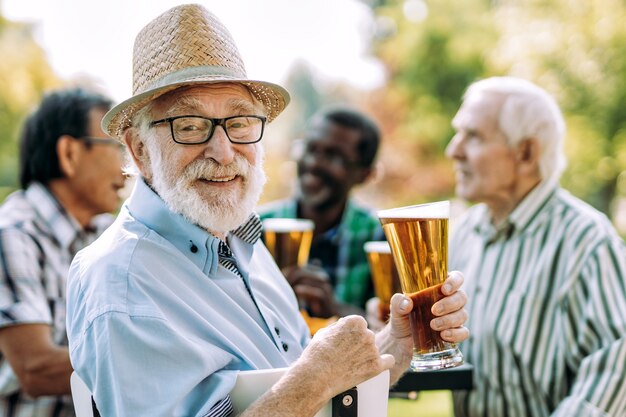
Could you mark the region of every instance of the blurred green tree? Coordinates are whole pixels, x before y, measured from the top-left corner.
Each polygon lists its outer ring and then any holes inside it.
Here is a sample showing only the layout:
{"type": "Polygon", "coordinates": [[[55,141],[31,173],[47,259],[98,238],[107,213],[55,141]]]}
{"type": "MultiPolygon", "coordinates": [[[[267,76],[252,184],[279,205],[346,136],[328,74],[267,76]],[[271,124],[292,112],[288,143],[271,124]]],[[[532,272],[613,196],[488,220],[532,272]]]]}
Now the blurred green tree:
{"type": "Polygon", "coordinates": [[[384,62],[388,71],[388,84],[378,94],[373,111],[377,114],[383,128],[384,138],[381,160],[385,173],[381,181],[388,193],[397,195],[379,204],[386,206],[449,197],[453,192],[453,177],[450,163],[444,157],[444,149],[452,135],[450,122],[459,105],[461,96],[468,84],[489,71],[485,62],[485,55],[494,47],[496,39],[490,4],[487,0],[466,0],[461,3],[454,0],[440,0],[427,3],[421,0],[379,0],[374,5],[376,29],[372,42],[373,53],[384,62]],[[407,193],[407,183],[411,185],[407,193]]]}
{"type": "Polygon", "coordinates": [[[60,81],[54,74],[41,47],[35,41],[33,35],[33,28],[27,24],[8,21],[0,15],[0,83],[0,202],[5,198],[7,194],[18,187],[18,143],[17,139],[20,127],[26,114],[36,105],[45,90],[60,85],[60,81]]]}
{"type": "Polygon", "coordinates": [[[529,0],[520,2],[508,1],[499,5],[496,16],[500,35],[497,48],[492,51],[492,60],[495,68],[534,80],[555,94],[568,120],[567,150],[569,167],[562,180],[565,187],[606,213],[610,213],[610,205],[617,193],[624,196],[626,190],[617,190],[618,178],[626,169],[626,56],[623,51],[626,44],[626,3],[618,0],[556,0],[550,1],[529,0]]]}
{"type": "Polygon", "coordinates": [[[616,194],[626,195],[626,56],[622,53],[626,40],[626,3],[618,0],[599,0],[592,2],[581,0],[467,0],[460,2],[453,0],[368,0],[375,13],[378,30],[372,41],[372,52],[383,61],[389,70],[389,85],[378,95],[385,104],[379,112],[383,120],[392,115],[392,123],[385,123],[388,146],[394,148],[387,159],[402,157],[402,163],[386,164],[390,190],[401,190],[408,178],[415,191],[412,200],[431,199],[452,194],[451,164],[442,162],[443,149],[451,137],[450,121],[459,104],[462,93],[471,81],[488,76],[509,74],[523,77],[538,83],[557,97],[567,119],[568,133],[566,150],[570,164],[562,180],[565,187],[606,213],[616,194]]]}

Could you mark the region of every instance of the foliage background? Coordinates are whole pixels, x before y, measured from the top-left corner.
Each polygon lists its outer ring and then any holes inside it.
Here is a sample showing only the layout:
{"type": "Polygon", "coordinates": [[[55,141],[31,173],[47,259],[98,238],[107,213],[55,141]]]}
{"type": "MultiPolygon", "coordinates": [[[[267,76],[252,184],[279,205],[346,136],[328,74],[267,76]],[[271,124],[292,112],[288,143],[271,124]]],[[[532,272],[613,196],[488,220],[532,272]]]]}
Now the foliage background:
{"type": "MultiPolygon", "coordinates": [[[[566,150],[570,164],[562,179],[563,185],[577,195],[611,216],[620,228],[623,223],[621,211],[626,192],[626,55],[622,52],[626,41],[626,4],[621,0],[378,0],[361,0],[371,11],[371,28],[368,32],[371,54],[381,61],[386,69],[386,85],[378,90],[359,91],[345,84],[319,79],[306,62],[297,63],[284,83],[292,95],[292,104],[269,130],[266,142],[269,181],[262,203],[291,194],[295,173],[291,151],[293,143],[302,133],[307,120],[321,106],[331,103],[349,103],[370,113],[381,125],[384,137],[375,178],[357,191],[358,198],[373,206],[381,208],[453,197],[452,163],[444,158],[443,151],[452,134],[450,123],[468,83],[486,76],[511,74],[532,80],[555,95],[565,114],[568,125],[566,150]]],[[[45,90],[77,81],[58,79],[48,64],[45,54],[33,39],[31,26],[0,17],[0,194],[0,200],[17,186],[17,139],[22,119],[38,101],[45,90]]]]}

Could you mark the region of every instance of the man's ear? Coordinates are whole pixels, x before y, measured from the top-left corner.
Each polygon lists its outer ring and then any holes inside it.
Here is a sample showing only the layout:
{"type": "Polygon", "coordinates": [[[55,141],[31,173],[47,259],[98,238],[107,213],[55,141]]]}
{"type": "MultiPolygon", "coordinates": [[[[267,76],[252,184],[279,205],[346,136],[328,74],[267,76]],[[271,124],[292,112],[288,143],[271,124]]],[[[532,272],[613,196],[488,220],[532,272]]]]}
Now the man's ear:
{"type": "Polygon", "coordinates": [[[145,144],[138,134],[138,129],[131,127],[124,131],[122,139],[126,145],[129,153],[132,159],[142,176],[147,179],[150,179],[151,175],[150,162],[150,158],[145,144]]]}
{"type": "Polygon", "coordinates": [[[57,140],[56,147],[57,155],[58,157],[59,167],[64,176],[70,178],[76,174],[78,164],[80,160],[80,151],[78,141],[68,135],[63,135],[57,140]]]}
{"type": "Polygon", "coordinates": [[[538,140],[535,138],[525,138],[519,142],[516,148],[516,158],[521,168],[528,172],[539,172],[539,165],[541,154],[541,147],[538,140]]]}

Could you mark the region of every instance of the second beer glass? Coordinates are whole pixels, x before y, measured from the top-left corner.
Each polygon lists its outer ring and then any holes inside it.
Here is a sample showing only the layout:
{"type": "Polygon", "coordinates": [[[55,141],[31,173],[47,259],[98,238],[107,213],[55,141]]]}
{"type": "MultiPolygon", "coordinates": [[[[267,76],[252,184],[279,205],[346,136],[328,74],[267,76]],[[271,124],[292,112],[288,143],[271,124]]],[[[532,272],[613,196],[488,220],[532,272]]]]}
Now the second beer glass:
{"type": "Polygon", "coordinates": [[[443,297],[441,287],[447,276],[448,246],[448,223],[450,207],[449,201],[385,210],[378,213],[384,231],[391,248],[393,256],[400,278],[403,293],[413,300],[413,310],[409,316],[414,342],[414,351],[411,368],[415,370],[439,369],[453,367],[463,363],[463,357],[456,344],[444,341],[437,332],[430,327],[430,322],[434,317],[431,311],[432,305],[443,297]]]}
{"type": "Polygon", "coordinates": [[[313,236],[314,224],[312,221],[304,219],[276,218],[264,219],[263,224],[265,244],[278,265],[281,269],[291,266],[297,266],[302,267],[307,264],[313,236]]]}
{"type": "Polygon", "coordinates": [[[399,276],[393,260],[388,242],[384,241],[369,241],[364,244],[364,250],[365,250],[371,271],[375,294],[379,300],[379,307],[378,318],[383,322],[387,322],[390,314],[390,301],[393,294],[401,291],[399,276]]]}

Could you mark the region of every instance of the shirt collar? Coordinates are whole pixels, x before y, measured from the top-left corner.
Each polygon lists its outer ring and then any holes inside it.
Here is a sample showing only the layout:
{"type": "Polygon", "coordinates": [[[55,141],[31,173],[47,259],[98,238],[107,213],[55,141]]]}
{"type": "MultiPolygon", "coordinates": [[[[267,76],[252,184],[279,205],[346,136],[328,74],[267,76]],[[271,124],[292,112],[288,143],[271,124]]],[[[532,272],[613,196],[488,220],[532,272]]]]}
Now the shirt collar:
{"type": "Polygon", "coordinates": [[[241,225],[229,233],[239,238],[245,242],[249,244],[253,245],[261,238],[262,232],[262,224],[260,219],[257,213],[252,213],[246,221],[241,225]]]}
{"type": "Polygon", "coordinates": [[[534,187],[530,192],[517,206],[512,212],[509,217],[510,221],[515,225],[516,229],[522,230],[527,227],[556,191],[558,187],[558,182],[555,180],[544,180],[534,187]]]}
{"type": "Polygon", "coordinates": [[[491,217],[486,205],[483,205],[482,210],[475,225],[476,232],[482,235],[489,241],[493,241],[503,235],[507,238],[511,236],[515,231],[522,231],[529,227],[531,223],[550,198],[556,191],[558,187],[558,182],[554,180],[545,180],[537,184],[517,206],[501,224],[496,227],[492,224],[491,217]]]}
{"type": "Polygon", "coordinates": [[[47,187],[40,183],[34,182],[29,185],[25,192],[25,196],[38,215],[48,227],[52,235],[59,243],[62,248],[67,249],[78,237],[82,238],[84,233],[82,228],[78,222],[70,215],[47,187]]]}
{"type": "MultiPolygon", "coordinates": [[[[166,204],[142,179],[138,179],[132,194],[125,205],[132,216],[167,240],[201,269],[211,274],[216,273],[219,259],[220,245],[224,251],[224,242],[217,238],[200,227],[190,222],[183,216],[170,210],[166,204]]],[[[228,234],[236,237],[252,245],[258,241],[262,232],[261,222],[257,213],[252,213],[246,222],[228,234]]]]}

